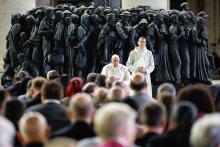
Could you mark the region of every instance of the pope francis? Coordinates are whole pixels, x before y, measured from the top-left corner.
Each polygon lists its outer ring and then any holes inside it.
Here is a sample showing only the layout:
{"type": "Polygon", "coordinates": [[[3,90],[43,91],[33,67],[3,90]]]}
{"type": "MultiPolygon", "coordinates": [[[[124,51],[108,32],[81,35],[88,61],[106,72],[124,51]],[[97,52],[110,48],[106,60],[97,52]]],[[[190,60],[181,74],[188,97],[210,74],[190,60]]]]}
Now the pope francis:
{"type": "Polygon", "coordinates": [[[101,72],[101,74],[106,75],[104,76],[108,76],[112,75],[116,76],[121,80],[126,82],[129,83],[130,79],[130,74],[127,67],[121,64],[120,63],[120,59],[118,55],[114,54],[111,59],[111,63],[104,66],[101,72]]]}

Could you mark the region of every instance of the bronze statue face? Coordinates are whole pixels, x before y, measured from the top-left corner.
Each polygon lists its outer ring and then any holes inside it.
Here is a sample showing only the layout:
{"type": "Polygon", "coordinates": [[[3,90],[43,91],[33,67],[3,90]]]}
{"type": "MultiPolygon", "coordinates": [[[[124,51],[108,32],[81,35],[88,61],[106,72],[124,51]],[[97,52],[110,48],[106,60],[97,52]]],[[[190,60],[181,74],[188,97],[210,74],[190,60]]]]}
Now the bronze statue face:
{"type": "Polygon", "coordinates": [[[163,19],[161,14],[157,13],[159,14],[156,14],[155,18],[155,22],[157,25],[161,25],[163,23],[163,19]]]}
{"type": "Polygon", "coordinates": [[[12,26],[13,25],[18,22],[19,22],[20,18],[21,18],[21,14],[20,13],[16,13],[18,14],[12,15],[11,22],[12,26]]]}
{"type": "Polygon", "coordinates": [[[111,26],[115,26],[116,22],[116,20],[114,16],[110,21],[109,23],[111,26]]]}
{"type": "Polygon", "coordinates": [[[70,17],[66,17],[65,19],[65,23],[68,25],[71,23],[72,19],[70,17]]]}
{"type": "Polygon", "coordinates": [[[146,19],[142,19],[139,23],[138,27],[141,29],[144,29],[148,27],[148,23],[146,19]]]}
{"type": "Polygon", "coordinates": [[[78,24],[80,21],[80,19],[78,15],[74,14],[72,14],[71,17],[72,21],[74,24],[78,24]]]}
{"type": "Polygon", "coordinates": [[[196,20],[196,23],[198,27],[203,27],[205,25],[205,21],[204,18],[200,17],[199,16],[196,20]]]}
{"type": "Polygon", "coordinates": [[[129,22],[129,16],[122,15],[121,18],[122,22],[126,24],[129,22]]]}
{"type": "Polygon", "coordinates": [[[111,25],[112,26],[114,26],[116,22],[116,18],[114,13],[111,13],[107,15],[106,18],[107,23],[111,25]]]}
{"type": "Polygon", "coordinates": [[[31,15],[30,15],[26,17],[26,20],[29,27],[33,26],[35,23],[35,18],[31,15]]]}
{"type": "Polygon", "coordinates": [[[46,12],[47,17],[52,18],[53,14],[53,9],[52,8],[48,8],[47,7],[46,12]]]}
{"type": "Polygon", "coordinates": [[[171,15],[170,19],[172,23],[177,24],[179,24],[178,16],[176,14],[172,14],[174,15],[171,15]]]}
{"type": "Polygon", "coordinates": [[[181,12],[179,15],[179,19],[180,23],[184,24],[188,24],[188,20],[190,16],[187,15],[190,15],[186,12],[181,12]]]}

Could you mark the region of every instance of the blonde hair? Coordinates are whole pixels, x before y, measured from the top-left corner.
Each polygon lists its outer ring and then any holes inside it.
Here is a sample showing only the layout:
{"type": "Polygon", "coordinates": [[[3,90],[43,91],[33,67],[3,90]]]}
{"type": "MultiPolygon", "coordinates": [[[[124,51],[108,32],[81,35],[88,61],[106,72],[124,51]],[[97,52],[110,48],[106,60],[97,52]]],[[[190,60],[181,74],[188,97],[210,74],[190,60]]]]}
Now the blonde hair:
{"type": "Polygon", "coordinates": [[[106,139],[112,139],[116,137],[117,137],[117,131],[119,128],[124,130],[128,129],[127,127],[127,123],[130,121],[134,121],[135,123],[136,113],[130,107],[125,104],[112,102],[114,103],[107,104],[100,108],[97,112],[94,119],[95,129],[97,133],[101,138],[106,139]]]}

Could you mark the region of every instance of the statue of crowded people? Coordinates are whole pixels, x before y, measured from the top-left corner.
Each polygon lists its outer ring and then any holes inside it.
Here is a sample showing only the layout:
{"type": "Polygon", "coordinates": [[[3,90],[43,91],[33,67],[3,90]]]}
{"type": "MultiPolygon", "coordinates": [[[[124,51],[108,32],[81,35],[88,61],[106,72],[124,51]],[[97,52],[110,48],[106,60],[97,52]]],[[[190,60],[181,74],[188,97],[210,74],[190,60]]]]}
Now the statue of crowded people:
{"type": "Polygon", "coordinates": [[[116,52],[119,56],[121,60],[121,63],[124,64],[126,63],[126,59],[127,59],[129,53],[128,48],[129,48],[128,43],[129,45],[129,39],[130,31],[132,27],[129,23],[130,15],[131,17],[130,12],[126,11],[125,11],[121,13],[121,18],[116,24],[117,38],[118,36],[117,42],[115,47],[116,51],[116,52]]]}
{"type": "Polygon", "coordinates": [[[46,76],[47,72],[54,69],[63,74],[68,74],[69,77],[78,76],[85,78],[89,73],[94,72],[100,73],[103,67],[111,62],[111,55],[116,54],[119,56],[121,64],[125,65],[132,50],[137,47],[138,38],[142,37],[146,38],[146,48],[152,52],[155,66],[154,70],[151,74],[151,80],[153,84],[158,84],[164,82],[171,82],[177,85],[186,85],[192,83],[199,82],[209,84],[211,83],[211,72],[214,68],[212,53],[208,46],[208,31],[206,26],[207,14],[203,11],[198,13],[194,13],[188,9],[188,3],[182,3],[180,6],[181,10],[173,10],[153,9],[149,7],[137,7],[125,10],[121,9],[113,9],[109,7],[97,7],[91,6],[87,7],[83,6],[78,7],[65,4],[60,4],[54,7],[45,7],[35,8],[22,15],[20,14],[13,15],[11,19],[11,27],[6,39],[6,53],[4,59],[4,64],[5,72],[2,77],[2,83],[10,82],[18,71],[24,70],[32,76],[46,76]]]}

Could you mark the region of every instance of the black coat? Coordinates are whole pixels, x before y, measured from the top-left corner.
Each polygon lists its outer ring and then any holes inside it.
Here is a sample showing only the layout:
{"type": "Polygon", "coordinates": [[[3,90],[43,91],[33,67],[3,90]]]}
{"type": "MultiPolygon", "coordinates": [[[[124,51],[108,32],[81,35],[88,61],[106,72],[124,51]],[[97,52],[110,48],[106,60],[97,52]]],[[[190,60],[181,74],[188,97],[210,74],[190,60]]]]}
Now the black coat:
{"type": "Polygon", "coordinates": [[[65,127],[66,126],[70,124],[70,122],[67,116],[67,111],[65,107],[63,105],[51,102],[43,104],[41,104],[31,107],[26,111],[34,111],[39,112],[44,115],[53,132],[65,127]]]}
{"type": "Polygon", "coordinates": [[[75,122],[75,123],[68,126],[60,130],[55,132],[52,134],[52,138],[60,136],[63,137],[67,137],[72,138],[78,141],[85,138],[94,137],[95,135],[95,134],[91,126],[92,125],[86,124],[88,123],[81,121],[77,121],[79,122],[75,122]]]}
{"type": "Polygon", "coordinates": [[[41,104],[41,94],[39,94],[35,96],[31,101],[27,102],[26,107],[28,108],[36,105],[41,104]]]}
{"type": "Polygon", "coordinates": [[[164,135],[152,138],[153,139],[149,141],[149,144],[147,144],[147,147],[191,147],[189,141],[189,133],[185,133],[188,131],[183,132],[179,130],[181,129],[176,128],[174,129],[169,131],[165,134],[164,135]]]}
{"type": "Polygon", "coordinates": [[[31,143],[24,145],[24,147],[44,147],[44,144],[42,143],[31,143]]]}
{"type": "Polygon", "coordinates": [[[158,136],[158,135],[159,134],[150,132],[146,134],[142,137],[137,139],[136,138],[135,144],[141,146],[141,147],[145,147],[151,139],[158,136]]]}

